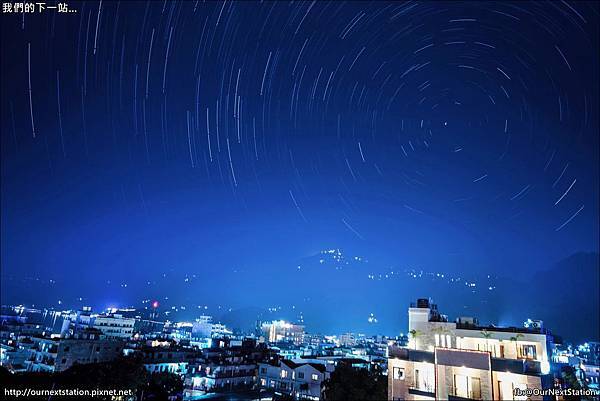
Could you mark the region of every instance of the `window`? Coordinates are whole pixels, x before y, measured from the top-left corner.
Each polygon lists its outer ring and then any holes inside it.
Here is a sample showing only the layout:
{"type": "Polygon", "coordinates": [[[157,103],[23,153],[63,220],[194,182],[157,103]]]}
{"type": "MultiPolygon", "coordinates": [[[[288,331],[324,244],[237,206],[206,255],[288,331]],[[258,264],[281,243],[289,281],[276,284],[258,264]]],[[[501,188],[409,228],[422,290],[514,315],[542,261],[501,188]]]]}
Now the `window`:
{"type": "Polygon", "coordinates": [[[64,352],[68,352],[70,348],[70,346],[69,348],[68,346],[64,348],[64,352]]]}
{"type": "Polygon", "coordinates": [[[505,400],[509,400],[513,399],[514,394],[513,391],[513,387],[511,382],[501,381],[498,382],[499,397],[500,399],[505,400]]]}
{"type": "Polygon", "coordinates": [[[440,338],[439,334],[435,334],[435,346],[438,347],[440,346],[440,338]]]}
{"type": "Polygon", "coordinates": [[[454,393],[453,395],[464,398],[471,398],[469,397],[468,388],[468,380],[467,376],[461,375],[454,375],[454,393]]]}
{"type": "Polygon", "coordinates": [[[450,335],[446,335],[446,345],[449,349],[450,348],[452,347],[451,342],[451,337],[450,335]]]}
{"type": "Polygon", "coordinates": [[[404,380],[405,378],[405,372],[404,368],[394,367],[393,370],[393,379],[396,380],[404,380]]]}
{"type": "Polygon", "coordinates": [[[480,378],[471,377],[469,381],[469,387],[471,398],[476,399],[481,399],[481,383],[480,378]]]}
{"type": "Polygon", "coordinates": [[[267,370],[267,369],[263,367],[263,368],[260,369],[261,374],[266,374],[267,370]]]}
{"type": "Polygon", "coordinates": [[[312,374],[312,380],[314,381],[318,381],[319,378],[317,374],[312,374]]]}
{"type": "Polygon", "coordinates": [[[298,377],[299,379],[303,379],[304,377],[304,372],[298,372],[298,377]]]}
{"type": "Polygon", "coordinates": [[[261,382],[261,386],[265,387],[266,385],[266,379],[262,378],[260,382],[261,382]]]}
{"type": "Polygon", "coordinates": [[[287,378],[288,376],[288,372],[286,370],[282,369],[280,373],[280,377],[283,378],[287,378]]]}
{"type": "Polygon", "coordinates": [[[475,399],[481,399],[481,383],[480,378],[461,375],[454,375],[454,390],[453,395],[464,398],[475,399]]]}
{"type": "Polygon", "coordinates": [[[534,345],[522,345],[520,350],[521,352],[520,358],[530,359],[536,359],[537,355],[536,354],[536,346],[534,345]]]}

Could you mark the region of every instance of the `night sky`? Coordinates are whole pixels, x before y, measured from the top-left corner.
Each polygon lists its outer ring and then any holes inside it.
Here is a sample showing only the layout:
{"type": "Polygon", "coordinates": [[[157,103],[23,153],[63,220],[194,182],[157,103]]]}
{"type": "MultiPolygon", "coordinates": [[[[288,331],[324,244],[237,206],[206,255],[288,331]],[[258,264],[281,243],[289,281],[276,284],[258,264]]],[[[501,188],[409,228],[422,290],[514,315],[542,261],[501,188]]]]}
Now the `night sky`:
{"type": "MultiPolygon", "coordinates": [[[[591,2],[223,2],[103,2],[69,2],[72,14],[49,9],[34,14],[1,14],[2,301],[60,307],[141,305],[142,300],[160,299],[165,308],[184,308],[188,318],[207,312],[219,317],[269,309],[268,317],[303,318],[308,330],[329,332],[355,330],[396,334],[406,329],[406,308],[414,296],[432,297],[453,317],[475,311],[483,321],[517,325],[533,311],[545,311],[546,299],[562,297],[559,288],[565,280],[587,274],[576,262],[554,274],[543,273],[574,256],[592,254],[591,268],[597,272],[599,201],[598,105],[599,99],[599,4],[591,2]],[[444,281],[418,281],[412,271],[444,275],[444,281]],[[516,300],[510,308],[492,307],[506,298],[516,300]]],[[[559,332],[568,331],[570,324],[559,318],[545,323],[559,332]]],[[[567,306],[557,315],[570,315],[567,306]]]]}

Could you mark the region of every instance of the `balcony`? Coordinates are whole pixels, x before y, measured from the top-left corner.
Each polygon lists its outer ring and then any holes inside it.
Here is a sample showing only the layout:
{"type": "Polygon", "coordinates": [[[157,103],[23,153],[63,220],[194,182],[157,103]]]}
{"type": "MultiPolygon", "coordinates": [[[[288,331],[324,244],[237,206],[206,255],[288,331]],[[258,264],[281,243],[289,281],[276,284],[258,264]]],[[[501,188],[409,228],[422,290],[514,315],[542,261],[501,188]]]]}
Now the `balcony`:
{"type": "Polygon", "coordinates": [[[426,386],[415,384],[414,383],[408,386],[408,393],[413,395],[429,397],[435,398],[435,388],[431,385],[424,385],[426,386]]]}
{"type": "Polygon", "coordinates": [[[519,374],[534,375],[541,375],[541,366],[540,362],[532,360],[514,359],[492,358],[491,362],[491,366],[493,371],[507,371],[513,373],[519,374]]]}
{"type": "Polygon", "coordinates": [[[395,358],[409,361],[430,363],[434,363],[434,356],[433,352],[423,351],[406,348],[402,347],[394,346],[390,346],[388,349],[388,354],[390,358],[395,358]]]}
{"type": "Polygon", "coordinates": [[[211,375],[207,375],[207,377],[214,378],[230,378],[245,377],[249,377],[253,378],[255,374],[254,373],[253,371],[236,371],[234,372],[218,372],[211,375]]]}

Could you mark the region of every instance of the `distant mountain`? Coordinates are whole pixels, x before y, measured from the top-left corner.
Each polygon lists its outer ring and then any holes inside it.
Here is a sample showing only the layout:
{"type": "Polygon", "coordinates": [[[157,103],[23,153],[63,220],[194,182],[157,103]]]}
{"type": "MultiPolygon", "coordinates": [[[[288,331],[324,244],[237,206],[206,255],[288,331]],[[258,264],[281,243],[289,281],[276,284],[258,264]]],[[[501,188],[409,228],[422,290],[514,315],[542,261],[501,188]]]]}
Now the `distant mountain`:
{"type": "Polygon", "coordinates": [[[535,274],[529,282],[522,283],[522,287],[515,290],[530,299],[533,307],[532,313],[540,319],[544,320],[547,326],[568,341],[582,342],[600,339],[600,258],[598,253],[576,253],[561,261],[548,270],[535,274]]]}
{"type": "Polygon", "coordinates": [[[143,299],[160,299],[162,311],[169,311],[169,319],[192,320],[202,313],[209,314],[233,329],[252,330],[257,320],[284,319],[294,321],[304,320],[308,331],[334,334],[349,331],[394,335],[407,330],[408,304],[418,298],[431,297],[438,304],[441,312],[453,319],[460,316],[476,316],[482,324],[495,324],[503,326],[520,326],[528,318],[544,320],[545,325],[567,341],[581,342],[599,339],[600,324],[598,310],[600,304],[599,287],[599,253],[577,253],[561,261],[547,270],[534,272],[526,268],[515,274],[516,267],[511,267],[509,275],[488,273],[484,267],[477,273],[450,273],[441,266],[434,271],[410,267],[390,266],[335,248],[318,252],[266,273],[254,268],[237,269],[217,274],[205,274],[175,271],[145,280],[133,280],[126,285],[120,281],[110,280],[94,287],[95,292],[68,282],[2,275],[2,303],[21,303],[67,308],[91,305],[99,311],[112,304],[121,306],[139,305],[143,299]],[[264,283],[265,273],[269,275],[269,284],[264,283]]]}

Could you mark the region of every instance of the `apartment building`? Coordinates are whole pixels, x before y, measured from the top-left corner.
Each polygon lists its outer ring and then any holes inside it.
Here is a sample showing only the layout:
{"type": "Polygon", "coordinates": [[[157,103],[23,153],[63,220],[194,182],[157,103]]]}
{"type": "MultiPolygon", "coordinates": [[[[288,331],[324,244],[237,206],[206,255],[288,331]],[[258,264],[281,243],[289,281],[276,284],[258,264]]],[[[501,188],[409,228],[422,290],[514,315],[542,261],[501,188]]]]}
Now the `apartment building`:
{"type": "Polygon", "coordinates": [[[97,314],[92,313],[89,307],[81,311],[73,312],[64,317],[61,332],[61,336],[68,336],[78,332],[87,328],[93,328],[102,332],[103,336],[110,338],[127,339],[133,337],[134,327],[136,323],[136,318],[130,317],[126,317],[122,314],[115,313],[97,314]]]}
{"type": "Polygon", "coordinates": [[[67,338],[51,337],[33,337],[21,340],[26,345],[29,353],[28,357],[25,361],[26,370],[34,372],[60,372],[66,370],[76,364],[81,364],[98,363],[111,361],[119,357],[122,353],[124,344],[120,341],[111,339],[101,338],[101,332],[94,329],[87,329],[67,338]]]}
{"type": "MultiPolygon", "coordinates": [[[[540,323],[528,328],[481,326],[475,318],[459,318],[454,322],[449,322],[446,316],[439,313],[437,306],[428,299],[420,299],[408,309],[410,339],[407,347],[390,346],[388,353],[388,400],[433,400],[438,399],[461,400],[465,399],[498,400],[528,399],[519,391],[529,389],[543,389],[551,387],[553,383],[549,364],[553,336],[540,323]]],[[[542,399],[534,396],[529,399],[542,399]]]]}
{"type": "Polygon", "coordinates": [[[284,321],[273,321],[261,324],[261,331],[266,341],[271,343],[290,342],[298,345],[303,343],[304,331],[304,325],[295,324],[284,321]]]}
{"type": "Polygon", "coordinates": [[[105,337],[128,339],[132,337],[135,323],[135,318],[127,318],[120,314],[107,314],[105,315],[100,315],[96,316],[93,322],[93,327],[101,331],[105,337]]]}
{"type": "Polygon", "coordinates": [[[333,364],[309,362],[298,360],[293,361],[289,360],[278,360],[267,363],[259,363],[258,370],[258,381],[260,388],[273,391],[276,396],[286,395],[291,396],[296,399],[319,400],[323,389],[322,385],[324,381],[328,379],[334,368],[333,364]]]}

